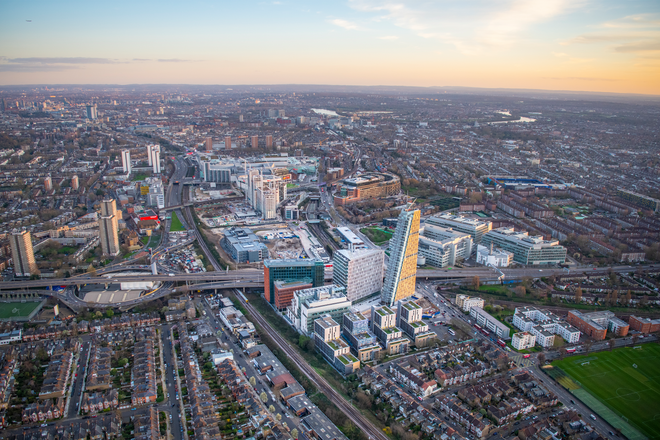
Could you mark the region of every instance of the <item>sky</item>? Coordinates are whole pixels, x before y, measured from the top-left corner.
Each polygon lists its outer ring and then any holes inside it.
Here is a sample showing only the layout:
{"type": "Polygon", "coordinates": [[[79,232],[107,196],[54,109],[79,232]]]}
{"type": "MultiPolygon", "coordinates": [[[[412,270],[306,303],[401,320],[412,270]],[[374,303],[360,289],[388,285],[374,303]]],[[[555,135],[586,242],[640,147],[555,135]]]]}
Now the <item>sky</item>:
{"type": "Polygon", "coordinates": [[[104,1],[0,0],[0,85],[31,84],[305,84],[480,87],[611,92],[660,95],[660,0],[388,0],[166,1],[104,1]]]}

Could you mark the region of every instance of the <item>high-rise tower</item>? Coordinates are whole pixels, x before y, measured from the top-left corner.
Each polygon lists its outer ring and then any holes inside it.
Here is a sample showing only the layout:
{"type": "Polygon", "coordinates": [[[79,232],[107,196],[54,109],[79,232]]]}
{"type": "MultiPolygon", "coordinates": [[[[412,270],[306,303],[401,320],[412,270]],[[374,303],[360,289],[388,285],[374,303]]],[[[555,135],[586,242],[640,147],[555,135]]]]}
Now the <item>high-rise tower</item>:
{"type": "Polygon", "coordinates": [[[122,150],[121,155],[122,153],[122,162],[123,172],[127,174],[131,174],[131,167],[130,150],[122,150]]]}
{"type": "Polygon", "coordinates": [[[399,300],[412,296],[415,291],[420,219],[420,211],[409,208],[401,211],[395,232],[390,242],[390,257],[381,296],[382,302],[387,305],[392,306],[399,300]]]}
{"type": "Polygon", "coordinates": [[[10,235],[10,242],[15,275],[21,276],[28,276],[39,272],[34,258],[31,236],[30,232],[23,230],[14,230],[10,235]]]}
{"type": "Polygon", "coordinates": [[[106,199],[101,202],[101,216],[99,220],[99,237],[102,249],[104,255],[117,255],[120,251],[119,247],[118,232],[118,212],[116,208],[116,203],[114,199],[106,199]]]}

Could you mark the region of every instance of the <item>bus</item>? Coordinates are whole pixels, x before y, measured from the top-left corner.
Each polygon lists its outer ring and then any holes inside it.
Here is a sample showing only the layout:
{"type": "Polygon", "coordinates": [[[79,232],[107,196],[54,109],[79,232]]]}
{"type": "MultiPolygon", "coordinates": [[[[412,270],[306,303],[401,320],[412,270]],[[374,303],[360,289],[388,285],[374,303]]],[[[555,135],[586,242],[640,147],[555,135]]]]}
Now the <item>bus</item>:
{"type": "Polygon", "coordinates": [[[525,354],[524,353],[523,358],[528,359],[526,358],[530,358],[531,355],[529,354],[525,354]]]}
{"type": "Polygon", "coordinates": [[[453,329],[449,328],[448,330],[449,334],[452,334],[450,335],[455,336],[455,333],[453,329]]]}
{"type": "Polygon", "coordinates": [[[569,348],[565,350],[567,351],[565,352],[570,353],[574,353],[576,352],[576,348],[569,348]]]}
{"type": "Polygon", "coordinates": [[[497,344],[501,347],[503,348],[507,345],[506,344],[501,338],[497,340],[497,344]]]}

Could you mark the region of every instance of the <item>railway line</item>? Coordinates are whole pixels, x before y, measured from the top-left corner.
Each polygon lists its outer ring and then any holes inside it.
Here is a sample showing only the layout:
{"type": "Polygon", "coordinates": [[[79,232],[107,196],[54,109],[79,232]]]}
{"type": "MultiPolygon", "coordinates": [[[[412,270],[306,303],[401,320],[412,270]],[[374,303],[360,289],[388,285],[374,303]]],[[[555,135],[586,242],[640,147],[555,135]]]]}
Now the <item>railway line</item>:
{"type": "Polygon", "coordinates": [[[270,325],[259,313],[254,307],[238,295],[236,296],[243,306],[252,314],[252,318],[263,328],[278,346],[296,365],[309,379],[317,388],[321,392],[327,396],[329,400],[353,422],[358,427],[368,436],[369,440],[390,440],[387,436],[376,427],[361,413],[349,402],[348,402],[333,388],[308,364],[296,350],[292,348],[284,338],[274,329],[270,325]]]}

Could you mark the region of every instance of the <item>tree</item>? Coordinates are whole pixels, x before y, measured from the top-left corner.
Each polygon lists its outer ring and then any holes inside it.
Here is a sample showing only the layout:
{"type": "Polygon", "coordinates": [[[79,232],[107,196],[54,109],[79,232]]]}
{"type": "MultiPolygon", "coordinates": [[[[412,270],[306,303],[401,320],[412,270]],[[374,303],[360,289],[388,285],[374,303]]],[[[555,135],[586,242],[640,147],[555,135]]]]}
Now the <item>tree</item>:
{"type": "Polygon", "coordinates": [[[274,413],[276,409],[275,409],[274,405],[270,405],[268,408],[271,413],[274,413]]]}
{"type": "Polygon", "coordinates": [[[102,312],[98,311],[97,310],[94,314],[94,318],[97,319],[101,319],[103,316],[102,312]]]}
{"type": "Polygon", "coordinates": [[[127,358],[123,358],[118,361],[118,365],[119,367],[123,367],[127,365],[128,364],[128,360],[127,358]]]}
{"type": "Polygon", "coordinates": [[[105,313],[105,315],[106,317],[111,319],[114,315],[114,313],[112,309],[107,309],[105,313]]]}
{"type": "Polygon", "coordinates": [[[267,394],[264,392],[262,392],[259,397],[260,397],[261,401],[265,403],[266,401],[267,403],[268,398],[267,394]]]}
{"type": "Polygon", "coordinates": [[[93,277],[97,275],[97,274],[96,270],[92,264],[91,263],[88,267],[86,272],[91,276],[93,277]]]}
{"type": "Polygon", "coordinates": [[[559,359],[563,359],[565,356],[567,352],[567,350],[563,347],[561,348],[560,348],[558,353],[559,355],[559,359]]]}
{"type": "Polygon", "coordinates": [[[581,287],[578,287],[575,292],[575,302],[577,303],[581,303],[582,299],[582,291],[581,287]]]}
{"type": "Polygon", "coordinates": [[[612,351],[616,343],[616,341],[615,339],[612,339],[608,340],[608,345],[609,351],[612,351]]]}
{"type": "Polygon", "coordinates": [[[626,305],[630,305],[631,301],[631,290],[628,290],[626,296],[625,303],[626,305]]]}
{"type": "Polygon", "coordinates": [[[282,422],[282,426],[286,429],[288,429],[288,425],[287,422],[282,422]]]}
{"type": "Polygon", "coordinates": [[[472,285],[475,290],[479,290],[480,286],[480,279],[478,276],[474,276],[472,280],[472,285]]]}
{"type": "Polygon", "coordinates": [[[539,365],[544,365],[546,360],[546,357],[544,353],[539,353],[537,357],[539,365]]]}
{"type": "Polygon", "coordinates": [[[526,293],[526,289],[525,286],[520,285],[515,288],[514,291],[517,297],[524,297],[526,293]]]}
{"type": "Polygon", "coordinates": [[[634,346],[637,342],[639,338],[639,335],[638,334],[634,334],[632,337],[632,343],[634,346]]]}
{"type": "Polygon", "coordinates": [[[275,417],[277,421],[281,421],[282,417],[282,415],[278,413],[275,417]]]}
{"type": "Polygon", "coordinates": [[[249,380],[249,382],[253,387],[256,386],[256,380],[254,376],[251,376],[249,380]]]}
{"type": "Polygon", "coordinates": [[[291,430],[291,435],[293,439],[297,439],[298,437],[298,433],[297,428],[296,430],[295,428],[291,430]]]}
{"type": "Polygon", "coordinates": [[[615,306],[618,302],[618,292],[617,290],[613,290],[612,292],[611,301],[612,305],[615,306]]]}

